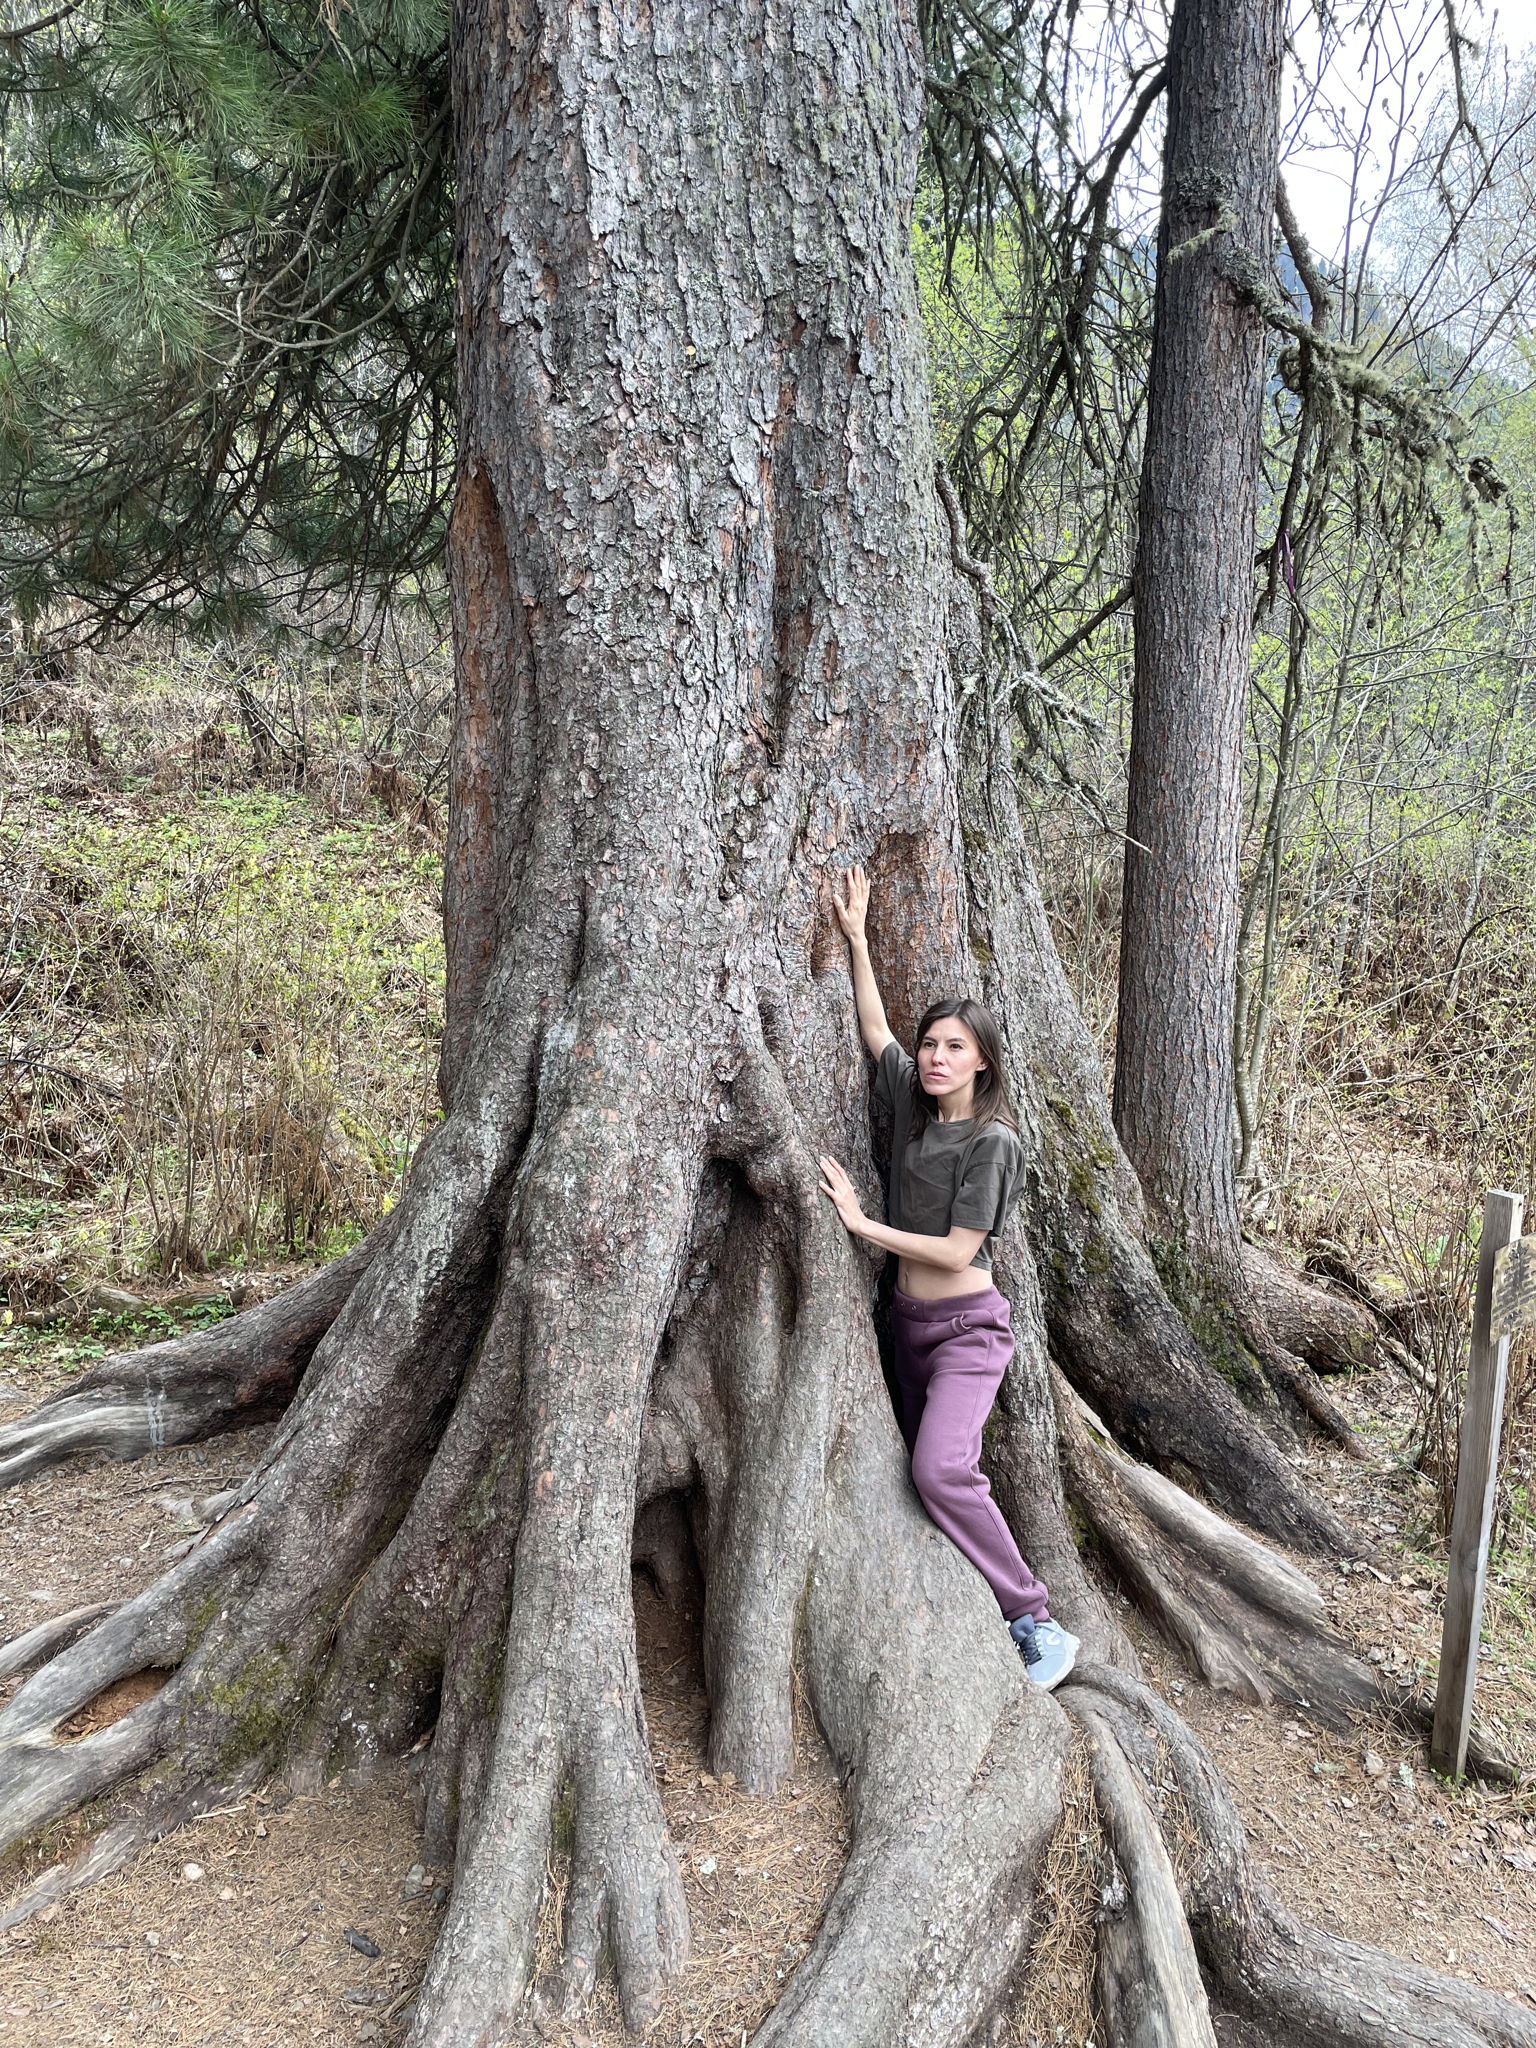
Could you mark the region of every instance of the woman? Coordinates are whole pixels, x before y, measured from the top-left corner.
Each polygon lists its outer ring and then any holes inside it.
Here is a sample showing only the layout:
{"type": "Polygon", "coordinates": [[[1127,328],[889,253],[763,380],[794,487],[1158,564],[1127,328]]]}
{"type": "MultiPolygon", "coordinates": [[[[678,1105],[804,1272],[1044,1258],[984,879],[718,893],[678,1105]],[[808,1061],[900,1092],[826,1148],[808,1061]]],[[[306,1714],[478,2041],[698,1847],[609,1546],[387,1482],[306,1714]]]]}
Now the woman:
{"type": "Polygon", "coordinates": [[[919,1024],[914,1059],[904,1052],[889,1029],[870,960],[865,929],[870,888],[861,867],[846,875],[846,897],[833,895],[838,921],[850,944],[855,995],[863,1041],[878,1063],[876,1092],[894,1116],[886,1224],[864,1216],[854,1186],[838,1161],[822,1156],[820,1189],[831,1198],[846,1229],[897,1256],[893,1314],[900,1420],[916,1488],[933,1520],[987,1578],[1031,1678],[1049,1689],[1071,1670],[1079,1644],[1048,1615],[1046,1590],[1025,1564],[979,1468],[982,1429],[1013,1351],[1009,1305],[991,1283],[991,1252],[1021,1187],[1023,1150],[1004,1075],[999,1028],[983,1005],[961,997],[932,1004],[919,1024]]]}

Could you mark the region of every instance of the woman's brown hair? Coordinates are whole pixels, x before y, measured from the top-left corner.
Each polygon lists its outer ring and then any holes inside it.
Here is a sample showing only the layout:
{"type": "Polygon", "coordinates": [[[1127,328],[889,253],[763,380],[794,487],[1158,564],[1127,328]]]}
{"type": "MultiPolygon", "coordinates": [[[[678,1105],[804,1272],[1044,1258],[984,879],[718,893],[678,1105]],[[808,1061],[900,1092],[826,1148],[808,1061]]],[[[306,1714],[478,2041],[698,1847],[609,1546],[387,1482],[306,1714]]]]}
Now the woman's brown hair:
{"type": "Polygon", "coordinates": [[[996,1120],[1017,1132],[1019,1125],[1004,1069],[1002,1035],[996,1020],[984,1005],[967,997],[950,997],[931,1004],[920,1019],[914,1040],[914,1064],[912,1074],[913,1134],[938,1115],[935,1101],[922,1087],[915,1059],[925,1036],[934,1023],[951,1017],[961,1023],[973,1038],[985,1064],[975,1077],[972,1117],[978,1126],[996,1120]]]}

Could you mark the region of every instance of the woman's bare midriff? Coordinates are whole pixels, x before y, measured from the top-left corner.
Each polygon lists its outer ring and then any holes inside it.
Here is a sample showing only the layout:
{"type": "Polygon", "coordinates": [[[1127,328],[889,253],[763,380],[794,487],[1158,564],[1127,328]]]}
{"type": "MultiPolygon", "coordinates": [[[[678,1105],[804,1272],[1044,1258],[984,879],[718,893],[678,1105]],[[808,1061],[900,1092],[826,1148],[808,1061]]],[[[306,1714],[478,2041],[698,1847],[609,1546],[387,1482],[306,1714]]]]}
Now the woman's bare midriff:
{"type": "Polygon", "coordinates": [[[898,1261],[897,1283],[902,1292],[915,1299],[927,1301],[941,1300],[987,1291],[994,1285],[989,1268],[972,1265],[958,1272],[904,1258],[898,1261]]]}

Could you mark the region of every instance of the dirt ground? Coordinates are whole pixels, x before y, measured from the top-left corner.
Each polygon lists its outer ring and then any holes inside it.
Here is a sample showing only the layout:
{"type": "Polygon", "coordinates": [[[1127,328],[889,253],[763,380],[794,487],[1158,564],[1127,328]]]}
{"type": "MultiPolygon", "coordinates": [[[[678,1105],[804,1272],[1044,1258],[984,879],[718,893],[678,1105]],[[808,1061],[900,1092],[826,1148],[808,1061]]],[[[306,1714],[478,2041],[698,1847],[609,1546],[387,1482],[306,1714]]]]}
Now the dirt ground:
{"type": "MultiPolygon", "coordinates": [[[[0,2048],[96,2048],[96,2044],[263,2048],[400,2042],[442,1905],[441,1873],[422,1869],[406,1764],[365,1785],[285,1800],[275,1787],[179,1831],[112,1878],[0,1937],[0,2048]]],[[[1245,1707],[1195,1684],[1171,1652],[1137,1630],[1150,1670],[1223,1765],[1260,1856],[1298,1914],[1536,2004],[1536,1801],[1529,1792],[1444,1788],[1428,1776],[1421,1747],[1377,1722],[1341,1740],[1287,1710],[1245,1707]]],[[[795,1777],[775,1799],[755,1799],[706,1772],[705,1711],[694,1617],[664,1608],[640,1578],[637,1603],[652,1748],[693,1914],[694,1952],[651,2037],[666,2048],[741,2048],[808,1947],[846,1849],[840,1789],[812,1726],[802,1725],[795,1777]]],[[[185,1535],[177,1505],[232,1485],[262,1450],[261,1432],[120,1465],[94,1460],[0,1495],[0,1639],[88,1601],[116,1598],[148,1581],[185,1535]]],[[[1318,1480],[1377,1535],[1388,1570],[1322,1573],[1336,1618],[1378,1663],[1402,1676],[1433,1669],[1440,1593],[1433,1562],[1415,1549],[1416,1480],[1392,1456],[1395,1386],[1387,1377],[1345,1390],[1374,1447],[1367,1467],[1315,1454],[1318,1480]]],[[[1086,1989],[1096,1831],[1079,1780],[1051,1863],[1050,1927],[1024,2000],[1002,2019],[995,2038],[1021,2048],[1088,2040],[1086,1989]]],[[[1536,1664],[1519,1601],[1495,1588],[1492,1647],[1480,1697],[1518,1759],[1536,1752],[1536,1664]]],[[[20,1412],[63,1376],[58,1356],[34,1344],[0,1352],[0,1416],[20,1412]]],[[[0,1892],[8,1898],[83,1837],[75,1820],[0,1865],[0,1892]]],[[[572,2048],[617,2048],[623,2037],[606,1994],[582,2022],[552,2025],[547,2038],[572,2048]]]]}
{"type": "MultiPolygon", "coordinates": [[[[335,1784],[316,1797],[255,1796],[179,1831],[115,1876],[0,1937],[0,2043],[5,2048],[83,2048],[140,2042],[166,2048],[399,2042],[436,1931],[444,1874],[421,1867],[409,1769],[401,1765],[358,1789],[335,1784]]],[[[705,1769],[706,1714],[695,1616],[670,1612],[637,1576],[637,1608],[649,1729],[669,1825],[680,1855],[694,1931],[693,1956],[658,2022],[656,2040],[737,2047],[769,2009],[812,1937],[846,1850],[841,1791],[813,1725],[801,1724],[795,1775],[773,1799],[752,1798],[705,1769]]],[[[0,1494],[0,1641],[81,1604],[121,1597],[147,1583],[184,1539],[184,1505],[235,1483],[259,1456],[271,1432],[256,1431],[123,1464],[95,1458],[0,1494]]],[[[85,1839],[78,1821],[52,1829],[29,1851],[0,1862],[0,1897],[8,1898],[85,1839]]],[[[0,1418],[22,1412],[62,1377],[43,1356],[18,1363],[0,1360],[0,1418]]],[[[625,2041],[613,1999],[601,1994],[584,2025],[560,2028],[554,2038],[596,2048],[625,2041]]]]}

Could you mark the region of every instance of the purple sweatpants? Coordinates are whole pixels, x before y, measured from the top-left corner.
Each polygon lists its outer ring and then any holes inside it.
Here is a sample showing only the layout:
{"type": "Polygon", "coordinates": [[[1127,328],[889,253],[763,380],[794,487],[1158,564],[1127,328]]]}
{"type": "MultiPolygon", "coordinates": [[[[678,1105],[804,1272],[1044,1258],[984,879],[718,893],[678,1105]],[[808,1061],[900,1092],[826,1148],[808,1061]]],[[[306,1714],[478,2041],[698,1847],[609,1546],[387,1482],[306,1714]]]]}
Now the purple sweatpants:
{"type": "Polygon", "coordinates": [[[910,1453],[913,1482],[931,1518],[986,1578],[1008,1622],[1027,1613],[1038,1620],[1048,1616],[1047,1591],[1024,1562],[979,1467],[982,1430],[1013,1351],[1009,1304],[991,1285],[983,1291],[936,1301],[917,1300],[896,1288],[893,1299],[895,1361],[902,1431],[910,1453]]]}

